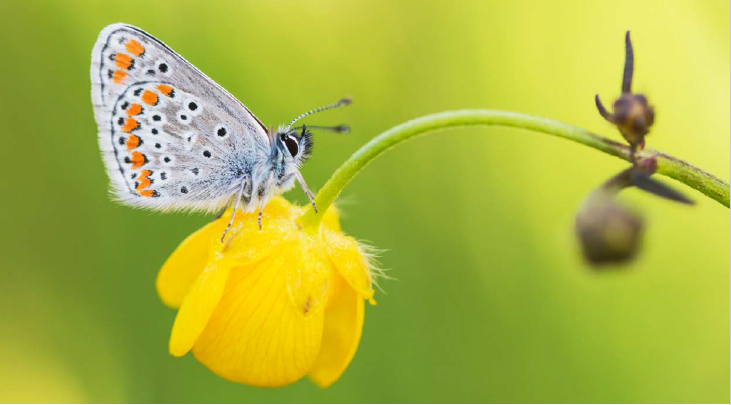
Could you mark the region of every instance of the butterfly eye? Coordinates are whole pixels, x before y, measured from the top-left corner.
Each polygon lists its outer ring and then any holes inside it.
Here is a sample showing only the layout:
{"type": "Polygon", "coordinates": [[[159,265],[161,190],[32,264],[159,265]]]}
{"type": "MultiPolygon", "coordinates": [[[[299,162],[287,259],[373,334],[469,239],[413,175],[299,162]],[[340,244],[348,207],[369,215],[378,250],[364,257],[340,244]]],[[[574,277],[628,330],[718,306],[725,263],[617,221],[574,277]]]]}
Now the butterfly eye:
{"type": "Polygon", "coordinates": [[[281,139],[284,144],[287,148],[290,154],[293,158],[296,157],[299,151],[299,143],[296,137],[289,135],[282,135],[281,139]]]}

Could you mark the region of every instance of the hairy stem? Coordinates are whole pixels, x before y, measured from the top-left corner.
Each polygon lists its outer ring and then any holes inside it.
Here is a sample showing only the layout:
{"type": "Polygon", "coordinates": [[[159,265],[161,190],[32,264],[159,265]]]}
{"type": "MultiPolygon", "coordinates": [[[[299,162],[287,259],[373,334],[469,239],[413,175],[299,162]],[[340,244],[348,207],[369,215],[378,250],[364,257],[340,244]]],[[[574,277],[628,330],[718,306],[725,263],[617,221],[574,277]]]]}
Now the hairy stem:
{"type": "MultiPolygon", "coordinates": [[[[475,109],[450,111],[424,116],[393,127],[374,138],[356,152],[339,167],[319,192],[315,200],[318,210],[317,214],[311,206],[301,219],[301,225],[305,227],[317,227],[323,215],[349,182],[354,178],[357,173],[378,156],[400,143],[415,137],[432,131],[456,127],[477,126],[495,126],[521,128],[559,137],[577,142],[630,162],[630,148],[623,144],[596,135],[584,129],[556,121],[518,113],[493,110],[475,109]]],[[[678,158],[648,148],[638,153],[638,159],[653,156],[657,159],[657,172],[686,184],[729,208],[729,184],[718,178],[678,158]]]]}

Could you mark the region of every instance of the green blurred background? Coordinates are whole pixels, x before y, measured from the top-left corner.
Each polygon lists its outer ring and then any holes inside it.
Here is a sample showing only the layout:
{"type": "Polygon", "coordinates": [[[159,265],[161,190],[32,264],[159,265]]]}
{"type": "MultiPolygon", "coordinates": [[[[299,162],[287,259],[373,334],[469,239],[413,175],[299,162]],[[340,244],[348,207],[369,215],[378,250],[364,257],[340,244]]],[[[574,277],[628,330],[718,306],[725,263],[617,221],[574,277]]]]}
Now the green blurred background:
{"type": "MultiPolygon", "coordinates": [[[[724,1],[415,1],[135,1],[89,3],[88,1],[5,1],[0,18],[2,93],[2,211],[0,305],[0,401],[115,402],[729,402],[729,209],[676,182],[699,203],[689,208],[628,190],[621,200],[644,213],[649,224],[644,251],[638,261],[620,271],[594,272],[582,262],[573,234],[574,214],[588,192],[627,163],[586,147],[536,133],[496,128],[454,130],[425,137],[389,152],[360,174],[342,196],[345,231],[384,250],[381,263],[397,281],[383,281],[378,306],[368,308],[360,350],[341,380],[325,391],[305,381],[280,389],[252,388],[220,380],[189,356],[179,360],[167,354],[167,341],[175,313],[157,299],[154,284],[157,270],[180,241],[211,218],[200,215],[163,215],[123,207],[110,201],[90,101],[89,63],[92,45],[103,26],[120,21],[138,25],[164,41],[240,99],[268,125],[286,122],[302,111],[350,94],[355,105],[311,119],[309,124],[350,123],[351,135],[317,134],[315,154],[303,170],[309,184],[316,190],[342,161],[373,136],[398,123],[431,112],[472,107],[513,110],[566,121],[619,140],[619,136],[596,112],[592,98],[598,91],[608,103],[619,94],[625,29],[632,30],[636,54],[635,90],[647,93],[659,116],[647,144],[686,159],[729,180],[729,3],[724,1]]],[[[304,203],[302,192],[294,189],[287,197],[304,203]]]]}

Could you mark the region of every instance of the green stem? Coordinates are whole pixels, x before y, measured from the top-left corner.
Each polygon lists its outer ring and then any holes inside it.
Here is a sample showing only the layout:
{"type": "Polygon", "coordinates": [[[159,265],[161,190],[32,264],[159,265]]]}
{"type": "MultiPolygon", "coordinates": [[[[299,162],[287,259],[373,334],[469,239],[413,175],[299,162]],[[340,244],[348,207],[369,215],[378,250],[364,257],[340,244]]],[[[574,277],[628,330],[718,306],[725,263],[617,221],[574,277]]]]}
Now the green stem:
{"type": "MultiPolygon", "coordinates": [[[[315,200],[318,209],[317,213],[310,207],[301,220],[301,225],[305,227],[317,227],[323,215],[348,183],[371,161],[399,143],[431,131],[455,127],[478,126],[496,126],[520,128],[543,133],[574,141],[628,161],[630,160],[630,150],[628,146],[596,135],[584,129],[556,121],[518,113],[490,110],[457,110],[428,115],[404,123],[390,129],[369,141],[340,166],[319,192],[315,200]]],[[[650,149],[646,149],[638,154],[639,158],[655,156],[658,164],[657,172],[686,184],[729,208],[729,184],[710,174],[686,162],[664,153],[650,149]]]]}

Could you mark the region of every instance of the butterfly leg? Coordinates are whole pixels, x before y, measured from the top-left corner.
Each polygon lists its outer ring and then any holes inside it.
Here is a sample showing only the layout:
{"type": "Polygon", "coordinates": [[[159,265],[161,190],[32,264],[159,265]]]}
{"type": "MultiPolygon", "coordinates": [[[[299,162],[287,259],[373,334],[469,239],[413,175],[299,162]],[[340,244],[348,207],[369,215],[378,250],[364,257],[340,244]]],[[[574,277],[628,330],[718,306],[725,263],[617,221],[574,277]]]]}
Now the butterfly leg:
{"type": "MultiPolygon", "coordinates": [[[[234,221],[238,206],[242,197],[243,192],[248,179],[246,176],[243,181],[234,204],[234,208],[230,220],[221,237],[221,243],[223,243],[225,236],[230,229],[234,221]]],[[[261,224],[260,227],[261,229],[261,224]]]]}
{"type": "Polygon", "coordinates": [[[306,194],[310,201],[313,207],[315,212],[318,212],[317,207],[315,203],[315,197],[306,184],[304,179],[300,172],[296,170],[295,174],[296,178],[300,184],[303,191],[306,194]]]}
{"type": "Polygon", "coordinates": [[[260,209],[258,215],[258,223],[259,229],[261,232],[262,228],[262,225],[261,221],[263,209],[265,204],[265,201],[262,197],[260,204],[260,209]]]}

